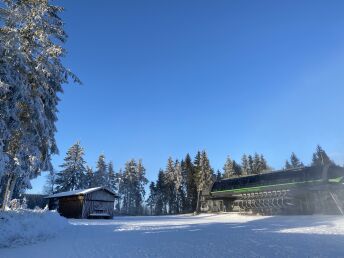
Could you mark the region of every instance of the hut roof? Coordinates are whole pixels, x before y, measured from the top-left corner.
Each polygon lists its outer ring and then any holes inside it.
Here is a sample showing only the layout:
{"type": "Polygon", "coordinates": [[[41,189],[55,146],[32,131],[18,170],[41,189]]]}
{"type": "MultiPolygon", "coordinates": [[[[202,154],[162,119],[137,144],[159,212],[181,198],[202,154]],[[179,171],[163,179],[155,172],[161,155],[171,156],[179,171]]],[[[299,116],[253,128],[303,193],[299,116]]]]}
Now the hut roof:
{"type": "Polygon", "coordinates": [[[72,191],[62,192],[50,195],[44,198],[57,198],[71,196],[83,195],[96,191],[101,190],[105,190],[114,195],[117,197],[117,195],[111,190],[106,187],[93,187],[95,188],[81,189],[72,191]]]}

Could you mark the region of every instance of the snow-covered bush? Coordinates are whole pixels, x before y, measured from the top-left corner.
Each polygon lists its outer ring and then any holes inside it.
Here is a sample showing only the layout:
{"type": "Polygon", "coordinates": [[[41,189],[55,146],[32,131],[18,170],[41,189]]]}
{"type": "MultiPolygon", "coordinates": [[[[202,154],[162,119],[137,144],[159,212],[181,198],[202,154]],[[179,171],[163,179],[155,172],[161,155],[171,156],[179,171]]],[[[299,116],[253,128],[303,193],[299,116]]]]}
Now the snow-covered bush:
{"type": "Polygon", "coordinates": [[[10,202],[9,208],[12,210],[16,210],[20,209],[21,203],[20,205],[20,200],[18,199],[12,199],[10,202]]]}
{"type": "Polygon", "coordinates": [[[19,245],[23,245],[40,241],[53,237],[61,230],[68,226],[68,223],[66,219],[62,217],[56,212],[44,210],[30,210],[18,209],[16,210],[0,211],[0,248],[17,246],[19,245]]]}
{"type": "Polygon", "coordinates": [[[26,197],[24,197],[21,204],[21,209],[27,209],[27,201],[26,197]]]}

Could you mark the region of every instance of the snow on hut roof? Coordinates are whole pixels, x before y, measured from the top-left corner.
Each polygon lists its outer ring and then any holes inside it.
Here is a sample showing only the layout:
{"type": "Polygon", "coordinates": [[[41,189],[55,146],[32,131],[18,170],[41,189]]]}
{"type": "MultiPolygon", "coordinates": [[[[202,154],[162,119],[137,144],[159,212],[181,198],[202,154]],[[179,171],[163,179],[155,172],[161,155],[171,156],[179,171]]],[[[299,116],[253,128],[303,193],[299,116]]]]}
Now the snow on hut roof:
{"type": "Polygon", "coordinates": [[[114,192],[109,189],[105,187],[95,187],[93,188],[83,189],[71,191],[63,192],[58,193],[50,195],[44,198],[56,198],[70,196],[83,195],[96,191],[103,189],[106,190],[116,196],[117,196],[114,192]]]}

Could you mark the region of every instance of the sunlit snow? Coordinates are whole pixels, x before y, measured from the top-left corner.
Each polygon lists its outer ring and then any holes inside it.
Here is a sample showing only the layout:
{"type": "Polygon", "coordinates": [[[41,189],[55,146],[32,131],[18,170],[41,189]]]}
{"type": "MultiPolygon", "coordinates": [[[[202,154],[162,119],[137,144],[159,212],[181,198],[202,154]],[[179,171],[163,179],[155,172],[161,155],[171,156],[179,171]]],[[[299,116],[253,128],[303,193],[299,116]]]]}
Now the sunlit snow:
{"type": "Polygon", "coordinates": [[[344,217],[338,216],[324,216],[320,215],[312,216],[246,216],[235,214],[204,214],[199,216],[187,215],[148,217],[116,217],[112,220],[69,220],[70,226],[61,231],[56,237],[36,244],[4,249],[0,249],[0,257],[84,257],[205,257],[344,257],[344,217]]]}

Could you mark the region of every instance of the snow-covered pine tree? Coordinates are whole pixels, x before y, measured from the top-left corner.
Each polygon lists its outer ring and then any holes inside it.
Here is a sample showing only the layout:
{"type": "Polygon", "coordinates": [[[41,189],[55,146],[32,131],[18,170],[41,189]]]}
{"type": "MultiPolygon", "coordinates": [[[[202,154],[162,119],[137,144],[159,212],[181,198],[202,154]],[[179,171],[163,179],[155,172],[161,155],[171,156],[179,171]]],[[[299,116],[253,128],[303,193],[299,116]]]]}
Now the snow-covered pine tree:
{"type": "Polygon", "coordinates": [[[56,192],[61,192],[75,190],[84,188],[85,177],[86,169],[85,165],[86,163],[84,159],[84,150],[80,144],[80,142],[77,142],[71,146],[69,150],[68,150],[64,159],[64,163],[60,167],[63,169],[57,174],[56,183],[56,192]]]}
{"type": "Polygon", "coordinates": [[[197,200],[197,192],[196,179],[194,166],[191,158],[189,154],[187,154],[184,160],[182,168],[183,170],[183,174],[186,179],[186,194],[187,204],[186,211],[191,212],[195,211],[196,210],[197,200]]]}
{"type": "Polygon", "coordinates": [[[167,204],[168,200],[167,195],[167,188],[165,180],[165,175],[164,171],[160,169],[158,174],[158,178],[156,184],[156,196],[155,213],[156,215],[167,214],[167,204]]]}
{"type": "Polygon", "coordinates": [[[185,208],[186,199],[186,195],[183,187],[184,183],[184,179],[182,173],[182,168],[181,164],[177,159],[175,162],[174,169],[175,177],[175,181],[176,201],[176,213],[181,213],[185,208]]]}
{"type": "Polygon", "coordinates": [[[107,167],[104,154],[101,154],[98,159],[96,167],[96,171],[94,173],[94,183],[95,187],[106,186],[107,186],[107,177],[108,179],[107,167]]]}
{"type": "Polygon", "coordinates": [[[50,171],[49,171],[46,177],[46,182],[43,188],[43,192],[48,195],[53,194],[55,193],[56,183],[57,176],[55,170],[53,169],[50,171]]]}
{"type": "Polygon", "coordinates": [[[115,192],[119,189],[117,189],[116,175],[113,167],[113,163],[111,160],[108,165],[107,183],[107,187],[111,190],[115,192]]]}
{"type": "Polygon", "coordinates": [[[244,175],[248,175],[249,173],[249,166],[248,159],[246,154],[245,153],[242,157],[241,161],[242,173],[244,175]]]}
{"type": "Polygon", "coordinates": [[[22,194],[24,194],[26,189],[30,189],[32,188],[30,182],[27,180],[26,180],[24,176],[19,176],[16,181],[15,188],[14,186],[12,197],[14,199],[18,199],[20,198],[22,194]]]}
{"type": "Polygon", "coordinates": [[[248,155],[248,160],[247,158],[248,164],[248,175],[254,174],[254,164],[253,157],[250,155],[248,155]]]}
{"type": "Polygon", "coordinates": [[[86,169],[86,173],[84,178],[84,182],[83,184],[85,189],[88,188],[90,188],[95,187],[94,180],[94,176],[93,169],[91,167],[87,166],[86,169]]]}
{"type": "Polygon", "coordinates": [[[69,78],[78,79],[67,69],[61,64],[61,58],[66,54],[61,45],[66,41],[66,35],[63,29],[63,23],[57,14],[63,9],[52,5],[46,0],[8,0],[3,2],[4,6],[1,10],[0,23],[0,55],[1,59],[0,84],[0,166],[7,176],[6,189],[3,204],[4,208],[9,202],[18,178],[20,177],[26,187],[30,185],[29,179],[36,177],[42,170],[51,170],[50,156],[58,152],[55,141],[57,104],[59,100],[57,94],[62,92],[62,84],[67,83],[69,78]]]}
{"type": "Polygon", "coordinates": [[[119,212],[121,212],[121,203],[122,201],[121,194],[120,194],[122,190],[120,189],[122,189],[123,173],[122,169],[118,169],[120,170],[116,173],[115,172],[115,177],[117,189],[117,194],[118,192],[119,197],[116,204],[116,210],[119,212]]]}
{"type": "Polygon", "coordinates": [[[171,214],[176,213],[177,199],[177,195],[176,188],[175,183],[176,185],[176,179],[174,163],[172,157],[168,157],[167,163],[165,171],[165,181],[167,193],[168,209],[168,213],[171,214]]]}
{"type": "Polygon", "coordinates": [[[199,163],[196,168],[196,179],[197,191],[198,193],[196,211],[199,212],[200,210],[200,198],[201,192],[210,187],[210,185],[212,181],[213,171],[210,165],[210,163],[207,154],[205,150],[204,150],[200,153],[199,162],[199,163]]]}
{"type": "Polygon", "coordinates": [[[144,167],[141,159],[139,159],[137,163],[136,174],[137,174],[136,189],[135,205],[137,215],[142,215],[143,213],[143,206],[145,198],[145,187],[148,183],[148,179],[146,177],[145,173],[146,169],[144,167]]]}
{"type": "Polygon", "coordinates": [[[157,194],[157,189],[154,182],[151,182],[149,186],[149,196],[147,200],[147,204],[149,208],[150,212],[150,215],[154,215],[155,213],[156,200],[157,194]]]}
{"type": "Polygon", "coordinates": [[[226,178],[230,178],[234,176],[235,176],[236,172],[234,166],[233,161],[230,157],[229,155],[228,155],[225,163],[223,169],[223,178],[228,179],[226,178]]]}
{"type": "Polygon", "coordinates": [[[181,170],[182,179],[181,190],[180,190],[183,196],[181,206],[181,213],[187,213],[189,209],[189,201],[187,197],[187,174],[185,173],[186,171],[184,170],[185,164],[184,160],[181,160],[180,164],[181,170]]]}
{"type": "Polygon", "coordinates": [[[258,153],[256,153],[254,154],[253,163],[253,173],[256,174],[260,174],[262,170],[262,163],[260,159],[260,155],[259,157],[258,153]]]}
{"type": "Polygon", "coordinates": [[[252,156],[249,156],[248,160],[249,166],[249,168],[252,161],[252,170],[253,174],[259,174],[271,170],[271,168],[269,167],[265,158],[262,154],[255,153],[253,159],[252,156]]]}
{"type": "Polygon", "coordinates": [[[234,171],[236,176],[241,176],[242,174],[242,169],[240,164],[239,164],[234,160],[233,159],[233,163],[234,171]]]}
{"type": "Polygon", "coordinates": [[[135,176],[135,171],[136,163],[133,159],[127,162],[126,162],[122,177],[121,188],[120,186],[119,192],[121,196],[122,200],[122,205],[121,209],[122,213],[127,214],[134,214],[134,192],[133,187],[136,175],[135,176]]]}
{"type": "Polygon", "coordinates": [[[126,163],[121,182],[119,192],[123,200],[122,205],[122,212],[126,214],[133,215],[138,215],[143,213],[143,204],[145,193],[145,186],[148,182],[145,176],[145,169],[143,165],[141,159],[137,162],[133,159],[126,163]]]}

